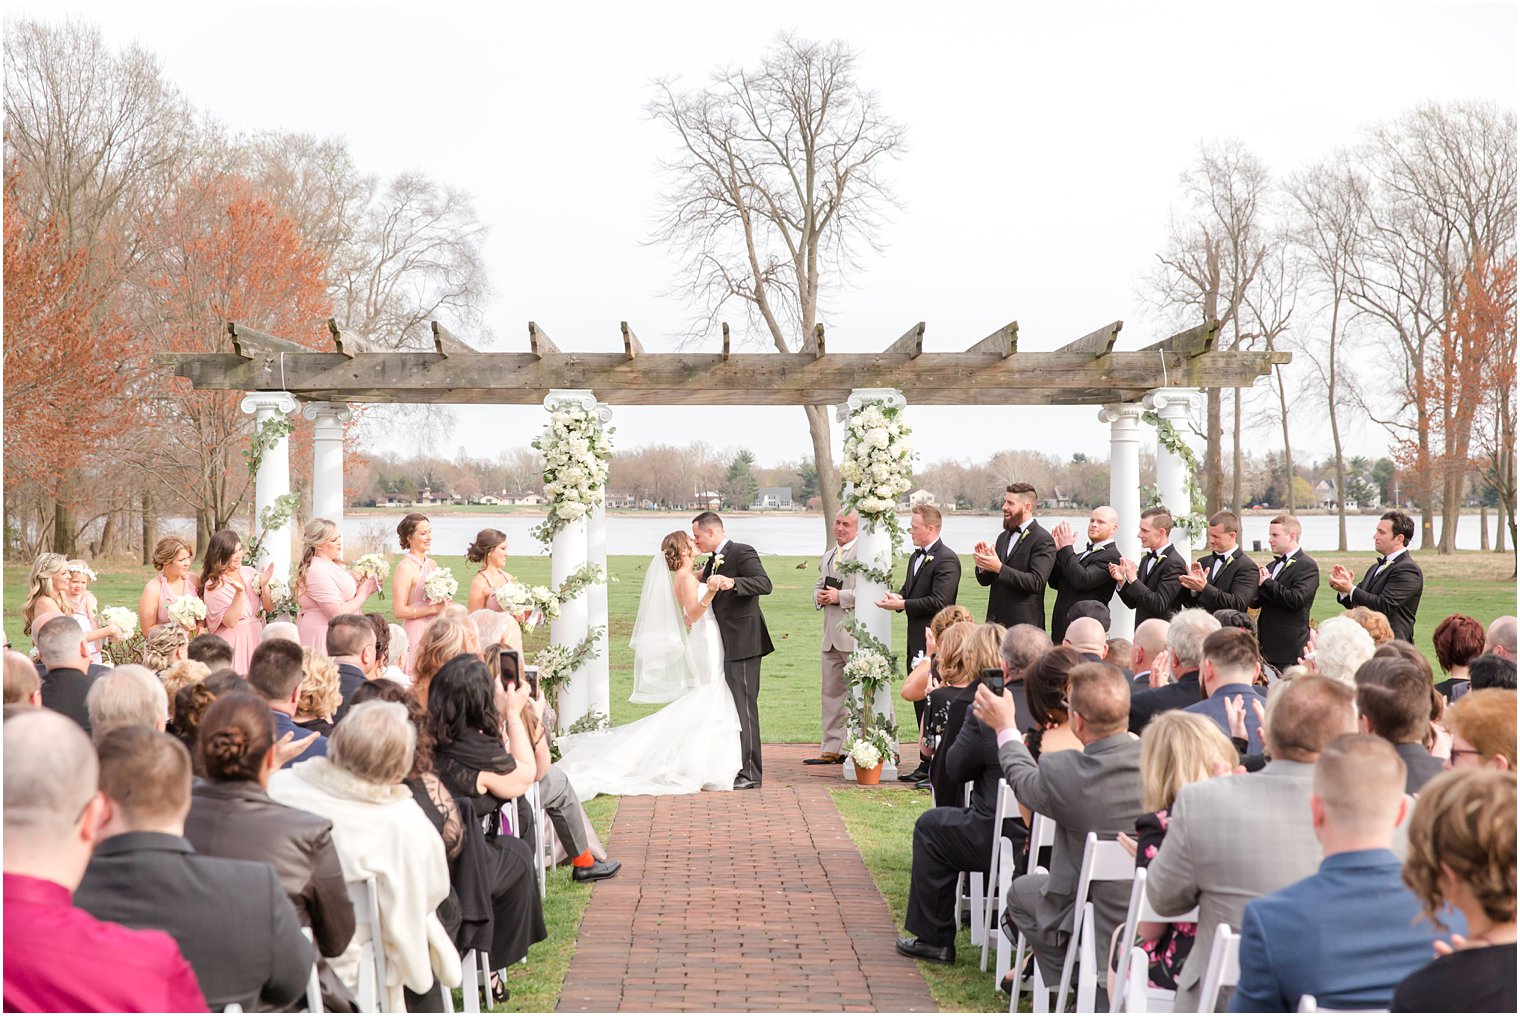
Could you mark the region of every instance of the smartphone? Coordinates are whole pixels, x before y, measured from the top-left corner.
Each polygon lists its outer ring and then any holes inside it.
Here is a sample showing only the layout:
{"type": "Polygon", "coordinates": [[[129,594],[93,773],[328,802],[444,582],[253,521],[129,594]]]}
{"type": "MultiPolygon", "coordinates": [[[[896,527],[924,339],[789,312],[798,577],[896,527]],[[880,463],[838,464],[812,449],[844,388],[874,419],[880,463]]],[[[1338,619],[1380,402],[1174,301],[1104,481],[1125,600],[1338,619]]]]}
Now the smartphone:
{"type": "Polygon", "coordinates": [[[524,661],[520,651],[503,647],[499,651],[499,664],[502,682],[507,687],[512,687],[521,683],[524,673],[524,661]]]}
{"type": "Polygon", "coordinates": [[[532,665],[528,665],[523,668],[529,683],[531,696],[536,699],[539,693],[540,667],[532,665]]]}
{"type": "Polygon", "coordinates": [[[988,668],[982,670],[980,676],[982,681],[994,695],[1001,696],[1005,688],[1004,674],[1001,668],[988,668]]]}

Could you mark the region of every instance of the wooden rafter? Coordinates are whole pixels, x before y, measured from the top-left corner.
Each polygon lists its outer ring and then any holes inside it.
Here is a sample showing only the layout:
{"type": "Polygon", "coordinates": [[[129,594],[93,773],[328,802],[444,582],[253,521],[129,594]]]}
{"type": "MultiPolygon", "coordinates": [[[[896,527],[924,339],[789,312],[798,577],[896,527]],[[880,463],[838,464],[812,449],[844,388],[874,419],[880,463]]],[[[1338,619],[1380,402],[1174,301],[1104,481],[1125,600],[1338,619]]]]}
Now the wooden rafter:
{"type": "Polygon", "coordinates": [[[1081,352],[1088,353],[1095,357],[1101,357],[1110,353],[1123,326],[1123,321],[1116,321],[1060,347],[1056,352],[1081,352]]]}

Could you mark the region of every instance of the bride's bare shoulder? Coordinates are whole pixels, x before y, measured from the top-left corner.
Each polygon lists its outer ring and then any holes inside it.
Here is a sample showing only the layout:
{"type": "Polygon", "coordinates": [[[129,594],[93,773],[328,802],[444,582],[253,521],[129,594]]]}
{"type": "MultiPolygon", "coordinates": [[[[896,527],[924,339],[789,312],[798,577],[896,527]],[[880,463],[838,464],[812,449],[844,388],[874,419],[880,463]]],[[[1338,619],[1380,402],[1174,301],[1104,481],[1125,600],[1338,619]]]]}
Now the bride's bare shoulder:
{"type": "Polygon", "coordinates": [[[699,584],[695,575],[688,569],[683,568],[674,572],[672,576],[674,589],[678,598],[686,605],[694,598],[696,589],[699,584]]]}

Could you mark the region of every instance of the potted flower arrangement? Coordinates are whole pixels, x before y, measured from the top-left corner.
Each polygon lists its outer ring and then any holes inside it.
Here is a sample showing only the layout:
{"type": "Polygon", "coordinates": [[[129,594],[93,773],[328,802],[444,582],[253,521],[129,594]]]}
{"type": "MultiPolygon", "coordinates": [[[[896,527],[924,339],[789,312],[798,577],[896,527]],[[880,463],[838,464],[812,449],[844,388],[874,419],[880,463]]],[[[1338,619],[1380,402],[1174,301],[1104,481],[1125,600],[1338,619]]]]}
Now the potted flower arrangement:
{"type": "Polygon", "coordinates": [[[878,784],[885,759],[893,754],[893,749],[884,730],[878,728],[869,732],[854,736],[846,744],[846,750],[855,768],[857,780],[860,785],[873,786],[878,784]]]}

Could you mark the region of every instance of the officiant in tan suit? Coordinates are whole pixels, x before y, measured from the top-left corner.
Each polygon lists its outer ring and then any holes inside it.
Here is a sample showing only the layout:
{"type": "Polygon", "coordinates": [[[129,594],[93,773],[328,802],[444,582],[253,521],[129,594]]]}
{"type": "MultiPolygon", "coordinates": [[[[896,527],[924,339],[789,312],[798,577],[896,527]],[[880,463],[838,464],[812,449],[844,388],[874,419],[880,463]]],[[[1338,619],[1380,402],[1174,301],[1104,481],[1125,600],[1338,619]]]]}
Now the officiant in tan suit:
{"type": "Polygon", "coordinates": [[[844,574],[839,571],[838,562],[852,560],[859,526],[858,514],[851,512],[842,512],[834,519],[833,528],[836,544],[820,559],[820,575],[814,591],[815,608],[823,612],[823,630],[821,650],[821,699],[822,735],[820,757],[803,760],[807,765],[829,765],[842,763],[845,757],[842,752],[847,716],[846,701],[847,691],[843,671],[849,655],[855,648],[855,639],[842,629],[848,613],[854,609],[855,573],[844,574]]]}

